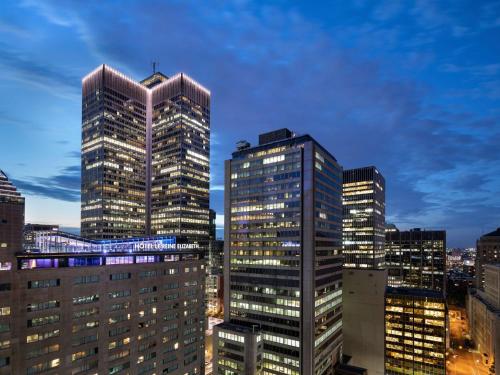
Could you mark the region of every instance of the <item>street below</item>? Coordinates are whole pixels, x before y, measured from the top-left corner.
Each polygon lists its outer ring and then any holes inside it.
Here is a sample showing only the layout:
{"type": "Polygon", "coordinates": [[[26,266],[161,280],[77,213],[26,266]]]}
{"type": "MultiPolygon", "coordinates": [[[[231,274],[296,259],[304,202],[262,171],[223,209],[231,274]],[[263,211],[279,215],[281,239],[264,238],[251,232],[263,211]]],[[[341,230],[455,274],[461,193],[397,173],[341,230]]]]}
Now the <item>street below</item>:
{"type": "Polygon", "coordinates": [[[482,361],[482,356],[478,352],[466,347],[466,340],[470,338],[470,330],[468,321],[464,309],[454,308],[450,306],[449,311],[450,333],[450,348],[448,352],[447,363],[447,374],[452,375],[489,375],[489,369],[482,361]]]}

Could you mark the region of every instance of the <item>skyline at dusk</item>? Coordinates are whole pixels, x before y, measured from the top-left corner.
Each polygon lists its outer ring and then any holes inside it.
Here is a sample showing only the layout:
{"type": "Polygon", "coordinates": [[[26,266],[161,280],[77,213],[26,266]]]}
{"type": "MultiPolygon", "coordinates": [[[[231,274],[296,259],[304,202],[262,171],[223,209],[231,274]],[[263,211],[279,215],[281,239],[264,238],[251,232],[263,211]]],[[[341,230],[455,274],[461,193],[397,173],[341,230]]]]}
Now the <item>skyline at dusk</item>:
{"type": "Polygon", "coordinates": [[[386,185],[386,220],[402,228],[422,227],[446,230],[448,247],[473,247],[477,238],[500,225],[500,71],[498,38],[500,29],[500,2],[452,2],[448,4],[423,1],[405,3],[385,2],[319,3],[313,7],[304,2],[251,3],[246,1],[201,3],[193,2],[56,2],[21,1],[1,3],[0,21],[1,69],[0,141],[1,167],[26,198],[26,222],[51,223],[75,229],[80,223],[81,79],[101,64],[108,64],[138,81],[152,74],[151,61],[159,62],[158,70],[169,76],[181,71],[186,73],[211,90],[211,206],[218,214],[217,228],[223,227],[224,160],[231,158],[236,142],[243,139],[255,146],[258,134],[286,127],[299,134],[309,134],[327,148],[345,169],[374,165],[384,174],[386,185]]]}

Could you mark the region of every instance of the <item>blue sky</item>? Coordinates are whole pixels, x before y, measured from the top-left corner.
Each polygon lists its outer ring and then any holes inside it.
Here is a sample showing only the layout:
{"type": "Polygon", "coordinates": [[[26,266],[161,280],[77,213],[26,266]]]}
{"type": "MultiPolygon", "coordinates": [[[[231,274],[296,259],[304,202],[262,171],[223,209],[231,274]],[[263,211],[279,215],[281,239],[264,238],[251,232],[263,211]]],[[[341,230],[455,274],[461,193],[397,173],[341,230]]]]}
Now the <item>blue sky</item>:
{"type": "Polygon", "coordinates": [[[53,1],[1,1],[0,7],[0,166],[27,196],[26,218],[28,222],[58,223],[69,228],[79,226],[79,161],[81,117],[80,78],[103,62],[138,80],[150,74],[152,60],[160,61],[159,69],[168,76],[183,70],[212,91],[211,202],[216,211],[222,215],[223,160],[229,158],[236,142],[244,138],[255,144],[258,133],[286,126],[297,133],[309,133],[330,150],[345,168],[376,164],[385,176],[387,188],[387,219],[402,228],[418,227],[447,229],[449,246],[472,246],[478,236],[500,226],[500,23],[500,1],[293,1],[53,1]]]}

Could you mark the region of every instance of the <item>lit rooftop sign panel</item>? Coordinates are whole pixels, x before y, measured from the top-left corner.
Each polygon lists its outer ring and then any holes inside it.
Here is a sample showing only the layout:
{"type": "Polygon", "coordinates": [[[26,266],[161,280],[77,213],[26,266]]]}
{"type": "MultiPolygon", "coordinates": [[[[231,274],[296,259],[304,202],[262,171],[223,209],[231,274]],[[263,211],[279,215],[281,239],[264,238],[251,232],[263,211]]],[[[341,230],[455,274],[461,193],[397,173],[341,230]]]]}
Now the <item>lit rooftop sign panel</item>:
{"type": "Polygon", "coordinates": [[[155,252],[189,250],[199,250],[199,244],[195,242],[185,242],[175,236],[160,237],[154,238],[137,238],[114,240],[88,240],[84,238],[66,233],[58,232],[35,232],[35,239],[33,244],[27,244],[26,249],[27,252],[42,253],[123,253],[148,252],[155,252]]]}

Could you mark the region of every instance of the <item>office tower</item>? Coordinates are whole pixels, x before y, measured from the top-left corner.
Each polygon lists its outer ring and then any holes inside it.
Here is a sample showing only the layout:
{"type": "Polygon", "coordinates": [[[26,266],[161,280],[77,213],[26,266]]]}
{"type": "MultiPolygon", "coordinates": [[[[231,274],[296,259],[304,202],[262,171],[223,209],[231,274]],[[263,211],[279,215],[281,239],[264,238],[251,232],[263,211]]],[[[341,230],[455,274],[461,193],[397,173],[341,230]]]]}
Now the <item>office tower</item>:
{"type": "Polygon", "coordinates": [[[209,206],[210,94],[210,92],[202,86],[184,74],[180,73],[151,87],[151,104],[148,108],[152,112],[151,177],[152,181],[151,192],[151,234],[156,235],[173,234],[203,237],[208,236],[209,206]]]}
{"type": "Polygon", "coordinates": [[[3,171],[0,170],[0,374],[6,374],[13,373],[11,365],[15,351],[13,348],[13,344],[17,339],[12,321],[13,317],[16,313],[17,302],[13,295],[13,273],[17,267],[16,260],[16,254],[22,250],[22,245],[24,218],[24,199],[11,182],[3,171]]]}
{"type": "Polygon", "coordinates": [[[385,343],[385,374],[389,375],[406,374],[446,374],[446,306],[443,293],[431,290],[404,288],[396,288],[388,287],[385,300],[385,328],[386,332],[385,343]]]}
{"type": "Polygon", "coordinates": [[[498,229],[492,232],[486,234],[482,236],[477,240],[476,251],[475,271],[476,275],[476,288],[483,289],[484,277],[484,265],[494,263],[500,262],[500,227],[498,229]]]}
{"type": "Polygon", "coordinates": [[[385,179],[375,166],[346,170],[343,173],[343,238],[344,268],[363,268],[380,269],[384,267],[385,257],[384,247],[385,243],[385,179]]]}
{"type": "Polygon", "coordinates": [[[210,95],[209,91],[181,72],[169,78],[158,72],[139,83],[106,65],[101,65],[82,80],[82,200],[81,229],[83,237],[95,239],[107,239],[150,235],[177,235],[208,236],[209,182],[209,119],[210,95]]]}
{"type": "Polygon", "coordinates": [[[203,252],[197,244],[184,237],[174,236],[112,240],[90,240],[58,231],[37,231],[29,235],[35,239],[24,251],[16,254],[16,264],[10,272],[11,284],[10,298],[4,298],[5,291],[0,291],[1,307],[0,357],[4,358],[3,349],[8,348],[8,374],[32,374],[49,371],[65,374],[94,373],[105,374],[125,373],[140,374],[164,373],[184,375],[202,374],[204,370],[204,333],[205,325],[203,297],[204,271],[203,252]],[[3,305],[10,300],[11,306],[3,305]]]}
{"type": "Polygon", "coordinates": [[[208,255],[206,256],[207,264],[206,268],[207,272],[206,287],[206,300],[207,314],[210,316],[220,316],[223,310],[223,249],[224,241],[216,239],[216,215],[215,211],[211,209],[210,212],[209,239],[208,255]]]}
{"type": "Polygon", "coordinates": [[[384,368],[383,353],[384,327],[384,297],[387,278],[387,272],[384,267],[385,193],[385,179],[376,167],[372,166],[343,171],[343,246],[344,260],[343,283],[343,353],[351,358],[348,364],[365,369],[371,374],[383,374],[384,368]]]}
{"type": "Polygon", "coordinates": [[[500,362],[500,264],[485,264],[483,267],[484,280],[482,285],[484,290],[480,289],[469,289],[469,298],[467,298],[467,312],[469,319],[472,339],[476,345],[479,352],[483,355],[483,360],[491,369],[491,373],[494,373],[495,368],[498,369],[500,362]]]}
{"type": "Polygon", "coordinates": [[[138,83],[131,80],[106,65],[102,65],[84,78],[82,82],[82,133],[81,166],[81,234],[88,238],[119,238],[145,235],[146,230],[146,166],[147,162],[146,141],[146,114],[147,90],[138,83]]]}
{"type": "Polygon", "coordinates": [[[386,232],[386,265],[388,269],[388,285],[396,287],[420,288],[436,290],[445,292],[446,280],[446,231],[423,230],[416,228],[408,231],[391,230],[386,232]]]}
{"type": "MultiPolygon", "coordinates": [[[[259,144],[253,148],[243,140],[225,165],[225,215],[224,300],[225,322],[231,324],[223,329],[228,334],[241,335],[241,330],[233,326],[259,329],[262,339],[262,366],[264,374],[278,374],[303,375],[331,373],[341,353],[342,329],[341,183],[342,171],[335,158],[309,135],[296,136],[287,128],[259,135],[259,144]]],[[[214,351],[219,350],[218,359],[214,364],[214,372],[243,374],[239,360],[243,357],[236,348],[230,351],[231,339],[214,336],[214,351]]]]}

